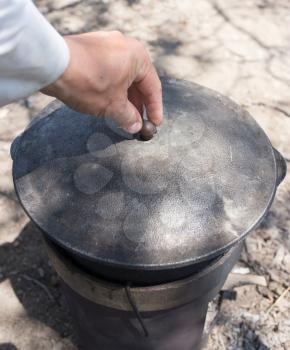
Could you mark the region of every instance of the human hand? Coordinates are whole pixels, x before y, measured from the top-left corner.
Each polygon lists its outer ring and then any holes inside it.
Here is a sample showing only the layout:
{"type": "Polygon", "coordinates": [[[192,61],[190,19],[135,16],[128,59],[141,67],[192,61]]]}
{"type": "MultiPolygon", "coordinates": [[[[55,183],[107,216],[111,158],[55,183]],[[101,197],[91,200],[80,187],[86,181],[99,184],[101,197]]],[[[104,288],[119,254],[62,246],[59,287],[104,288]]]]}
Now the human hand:
{"type": "Polygon", "coordinates": [[[126,37],[118,32],[94,32],[77,35],[65,36],[64,38],[69,48],[71,57],[69,66],[58,80],[41,90],[44,93],[57,98],[73,109],[83,113],[98,116],[110,116],[124,129],[131,133],[136,133],[141,129],[143,108],[145,106],[148,119],[157,126],[162,122],[163,112],[161,84],[155,69],[145,48],[142,44],[134,39],[126,37]]]}

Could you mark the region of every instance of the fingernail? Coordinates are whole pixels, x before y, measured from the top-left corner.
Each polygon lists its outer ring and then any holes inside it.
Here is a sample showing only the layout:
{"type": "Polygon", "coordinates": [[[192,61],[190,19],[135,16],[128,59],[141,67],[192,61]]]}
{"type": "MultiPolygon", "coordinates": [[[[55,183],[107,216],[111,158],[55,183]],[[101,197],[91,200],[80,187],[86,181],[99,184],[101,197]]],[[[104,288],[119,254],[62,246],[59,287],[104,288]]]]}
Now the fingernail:
{"type": "Polygon", "coordinates": [[[138,132],[142,128],[142,124],[139,122],[135,122],[135,123],[131,125],[124,129],[128,132],[132,134],[134,134],[138,132]]]}

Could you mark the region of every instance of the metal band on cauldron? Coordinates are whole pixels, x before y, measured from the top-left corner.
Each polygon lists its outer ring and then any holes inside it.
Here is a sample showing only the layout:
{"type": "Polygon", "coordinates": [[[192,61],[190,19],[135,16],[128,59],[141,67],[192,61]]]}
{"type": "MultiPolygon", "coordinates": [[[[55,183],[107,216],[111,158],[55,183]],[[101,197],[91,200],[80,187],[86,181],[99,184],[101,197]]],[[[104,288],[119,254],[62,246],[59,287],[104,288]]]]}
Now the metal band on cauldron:
{"type": "MultiPolygon", "coordinates": [[[[216,295],[224,283],[227,276],[241,251],[242,243],[232,248],[219,259],[200,272],[184,279],[169,283],[146,287],[130,287],[131,293],[140,312],[150,312],[171,309],[191,302],[201,297],[208,302],[216,295]]],[[[111,308],[126,311],[132,311],[132,307],[128,299],[126,291],[126,284],[123,285],[102,280],[82,270],[69,259],[58,252],[54,244],[46,241],[46,244],[49,257],[55,269],[63,281],[74,291],[89,300],[100,305],[111,308]]]]}

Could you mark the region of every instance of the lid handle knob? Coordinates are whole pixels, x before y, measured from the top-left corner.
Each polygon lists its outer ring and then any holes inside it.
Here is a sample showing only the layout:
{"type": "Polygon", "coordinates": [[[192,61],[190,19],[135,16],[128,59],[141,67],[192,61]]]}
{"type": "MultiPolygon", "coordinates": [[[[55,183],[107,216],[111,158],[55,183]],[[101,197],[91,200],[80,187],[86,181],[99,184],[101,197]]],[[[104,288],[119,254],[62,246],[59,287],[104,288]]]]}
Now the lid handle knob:
{"type": "Polygon", "coordinates": [[[153,123],[146,119],[143,119],[143,124],[142,128],[139,133],[140,137],[143,141],[148,141],[153,138],[154,134],[158,133],[157,132],[157,129],[155,125],[153,123]]]}

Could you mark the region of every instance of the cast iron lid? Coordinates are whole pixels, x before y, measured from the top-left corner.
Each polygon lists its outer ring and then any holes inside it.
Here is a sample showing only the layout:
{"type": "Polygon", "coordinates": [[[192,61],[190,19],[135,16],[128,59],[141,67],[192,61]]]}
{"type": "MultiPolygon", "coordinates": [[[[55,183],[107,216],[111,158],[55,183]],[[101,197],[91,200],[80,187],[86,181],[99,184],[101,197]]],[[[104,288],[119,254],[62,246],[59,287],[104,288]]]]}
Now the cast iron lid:
{"type": "Polygon", "coordinates": [[[122,131],[110,120],[80,114],[57,102],[52,105],[17,138],[11,149],[13,160],[13,174],[16,191],[23,207],[32,220],[54,241],[72,252],[92,260],[134,268],[152,268],[176,267],[197,262],[221,253],[246,235],[263,217],[270,205],[275,194],[277,171],[273,149],[267,137],[250,115],[228,99],[201,86],[183,81],[165,80],[163,84],[165,119],[157,134],[149,141],[144,142],[122,131]]]}

